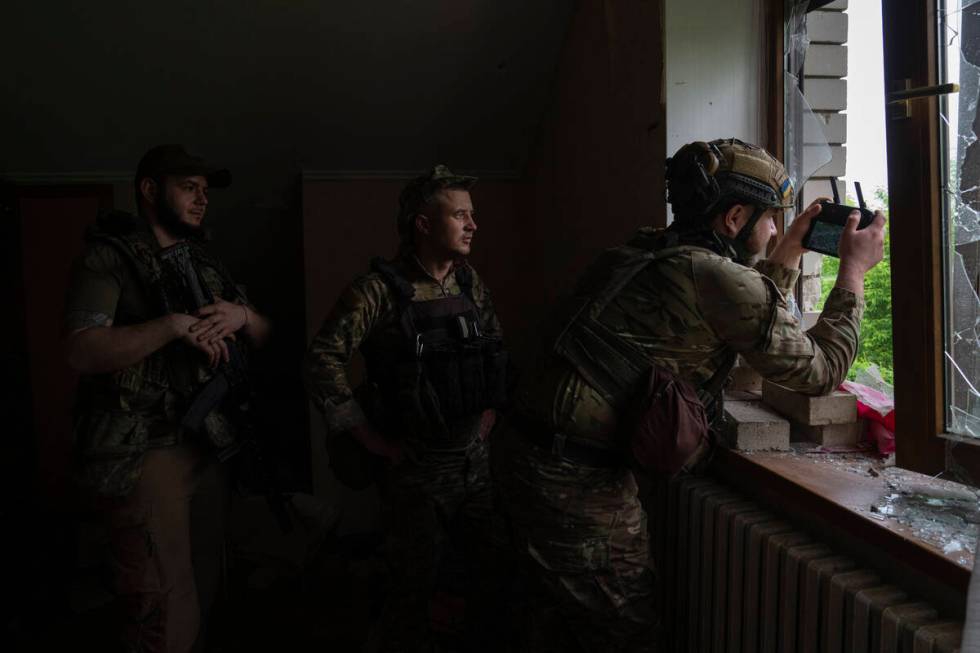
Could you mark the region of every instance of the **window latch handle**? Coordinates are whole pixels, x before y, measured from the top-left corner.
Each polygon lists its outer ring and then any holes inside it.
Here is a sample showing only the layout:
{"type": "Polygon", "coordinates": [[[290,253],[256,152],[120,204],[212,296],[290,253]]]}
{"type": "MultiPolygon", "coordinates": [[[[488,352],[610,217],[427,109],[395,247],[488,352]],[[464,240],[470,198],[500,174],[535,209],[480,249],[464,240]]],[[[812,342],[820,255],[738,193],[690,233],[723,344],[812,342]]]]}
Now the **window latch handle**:
{"type": "Polygon", "coordinates": [[[911,88],[911,79],[905,78],[894,82],[895,90],[888,93],[887,98],[888,114],[890,119],[896,120],[911,118],[911,100],[941,96],[959,92],[959,85],[955,83],[948,83],[937,85],[911,88]]]}
{"type": "Polygon", "coordinates": [[[951,94],[959,92],[960,88],[958,84],[954,83],[947,83],[938,85],[905,89],[891,92],[888,95],[888,104],[894,104],[904,102],[909,100],[951,94]]]}

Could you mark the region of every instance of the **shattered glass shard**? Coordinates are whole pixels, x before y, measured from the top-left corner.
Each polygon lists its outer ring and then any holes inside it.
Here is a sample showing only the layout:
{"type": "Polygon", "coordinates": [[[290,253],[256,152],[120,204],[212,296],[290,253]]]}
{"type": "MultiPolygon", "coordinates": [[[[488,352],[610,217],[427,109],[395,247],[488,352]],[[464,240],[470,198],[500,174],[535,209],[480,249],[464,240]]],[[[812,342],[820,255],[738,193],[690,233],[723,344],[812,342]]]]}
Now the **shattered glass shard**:
{"type": "Polygon", "coordinates": [[[949,0],[942,18],[948,45],[944,81],[957,82],[960,87],[959,97],[942,100],[941,117],[948,129],[946,142],[947,186],[944,195],[947,207],[945,230],[948,239],[944,250],[946,395],[947,407],[947,431],[969,437],[980,437],[980,329],[980,298],[977,291],[980,286],[980,146],[977,135],[980,122],[976,113],[980,90],[980,1],[949,0]]]}

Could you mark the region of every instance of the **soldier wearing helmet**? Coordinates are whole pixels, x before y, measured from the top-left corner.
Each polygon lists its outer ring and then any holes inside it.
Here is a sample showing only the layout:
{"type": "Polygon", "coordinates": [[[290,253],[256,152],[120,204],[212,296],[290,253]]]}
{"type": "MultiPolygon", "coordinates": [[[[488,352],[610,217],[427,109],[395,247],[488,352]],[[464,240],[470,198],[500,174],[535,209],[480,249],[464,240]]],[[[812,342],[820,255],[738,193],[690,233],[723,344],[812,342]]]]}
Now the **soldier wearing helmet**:
{"type": "Polygon", "coordinates": [[[857,352],[863,304],[863,277],[882,257],[884,217],[878,214],[870,227],[857,232],[858,214],[853,213],[840,247],[841,271],[816,326],[805,332],[786,304],[797,277],[804,234],[821,207],[815,203],[797,217],[767,258],[752,265],[775,234],[775,217],[793,204],[793,187],[782,165],[760,147],[729,139],[687,144],[666,162],[667,190],[675,221],[666,229],[641,229],[627,244],[605,251],[584,275],[567,305],[555,312],[540,361],[522,381],[517,394],[517,409],[502,438],[503,491],[518,551],[536,582],[531,650],[654,651],[660,628],[652,602],[654,584],[646,524],[632,468],[638,465],[665,474],[693,465],[710,447],[710,428],[721,415],[721,390],[738,354],[767,379],[808,394],[830,393],[843,380],[857,352]]]}
{"type": "Polygon", "coordinates": [[[466,598],[467,650],[497,650],[492,636],[494,584],[505,577],[494,569],[504,540],[490,526],[496,521],[492,507],[487,438],[505,394],[506,355],[502,343],[502,331],[487,287],[466,260],[478,225],[469,191],[477,180],[438,165],[410,182],[400,194],[397,224],[402,246],[394,260],[374,259],[369,272],[347,287],[311,344],[307,355],[306,382],[313,401],[326,418],[331,468],[340,480],[353,487],[365,487],[376,479],[382,499],[381,511],[393,584],[382,620],[383,651],[431,650],[436,634],[430,631],[430,600],[438,569],[450,542],[464,552],[470,576],[466,598]],[[346,374],[355,350],[361,351],[367,367],[367,382],[355,391],[346,374]]]}

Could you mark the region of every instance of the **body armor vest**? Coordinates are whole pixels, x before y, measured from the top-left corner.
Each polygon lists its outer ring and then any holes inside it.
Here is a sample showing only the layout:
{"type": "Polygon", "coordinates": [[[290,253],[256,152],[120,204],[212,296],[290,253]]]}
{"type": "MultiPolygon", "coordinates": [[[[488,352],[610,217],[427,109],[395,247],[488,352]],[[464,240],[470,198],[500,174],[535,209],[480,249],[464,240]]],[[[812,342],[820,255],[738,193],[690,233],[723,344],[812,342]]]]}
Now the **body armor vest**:
{"type": "MultiPolygon", "coordinates": [[[[620,409],[630,402],[642,380],[648,376],[653,364],[639,346],[610,329],[599,319],[604,310],[635,276],[656,260],[696,249],[708,249],[723,256],[729,255],[726,246],[714,236],[703,233],[683,233],[669,229],[664,231],[644,230],[626,245],[606,250],[589,270],[580,283],[562,316],[558,333],[552,340],[554,353],[567,361],[611,406],[620,409]]],[[[704,406],[710,423],[716,423],[723,414],[721,391],[736,360],[736,354],[731,353],[713,375],[697,389],[698,397],[704,406]]]]}
{"type": "Polygon", "coordinates": [[[460,423],[471,419],[487,408],[501,408],[506,400],[506,355],[501,338],[484,334],[478,308],[472,297],[472,273],[467,266],[458,266],[453,273],[463,293],[455,296],[413,303],[414,288],[391,263],[375,258],[371,268],[381,275],[394,296],[402,342],[396,353],[366,355],[369,377],[380,393],[381,411],[369,410],[382,429],[389,432],[408,422],[417,435],[437,440],[451,441],[460,423]],[[378,411],[384,415],[377,420],[378,411]]]}
{"type": "MultiPolygon", "coordinates": [[[[134,274],[144,295],[149,301],[151,314],[142,316],[141,322],[174,312],[192,313],[199,308],[192,297],[195,289],[200,305],[213,302],[215,293],[199,272],[206,266],[214,270],[220,280],[222,296],[245,300],[225,267],[211,256],[199,242],[186,241],[162,250],[142,219],[123,212],[113,211],[102,215],[93,229],[86,234],[87,240],[108,244],[118,252],[134,274]]],[[[174,342],[151,353],[142,361],[111,377],[132,387],[150,387],[169,390],[179,397],[178,405],[173,407],[178,422],[202,385],[190,364],[176,365],[176,356],[187,359],[188,353],[177,349],[187,345],[174,342]]],[[[233,441],[232,430],[217,410],[200,419],[201,424],[195,424],[192,430],[205,433],[217,448],[225,447],[233,441]]],[[[240,384],[244,383],[247,366],[246,348],[230,342],[233,352],[233,364],[222,363],[220,373],[240,384]]]]}

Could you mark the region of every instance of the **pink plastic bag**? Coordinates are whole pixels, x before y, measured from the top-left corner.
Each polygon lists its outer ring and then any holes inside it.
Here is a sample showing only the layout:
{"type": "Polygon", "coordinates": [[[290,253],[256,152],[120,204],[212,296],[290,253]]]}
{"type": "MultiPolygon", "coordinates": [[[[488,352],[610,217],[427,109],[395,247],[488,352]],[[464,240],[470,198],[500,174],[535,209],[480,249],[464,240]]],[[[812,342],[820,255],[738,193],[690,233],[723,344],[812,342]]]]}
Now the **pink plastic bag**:
{"type": "Polygon", "coordinates": [[[863,384],[845,380],[838,389],[854,394],[857,399],[857,405],[858,417],[867,421],[868,425],[866,433],[867,439],[875,443],[880,454],[885,455],[895,452],[895,422],[894,399],[883,392],[863,384]]]}

